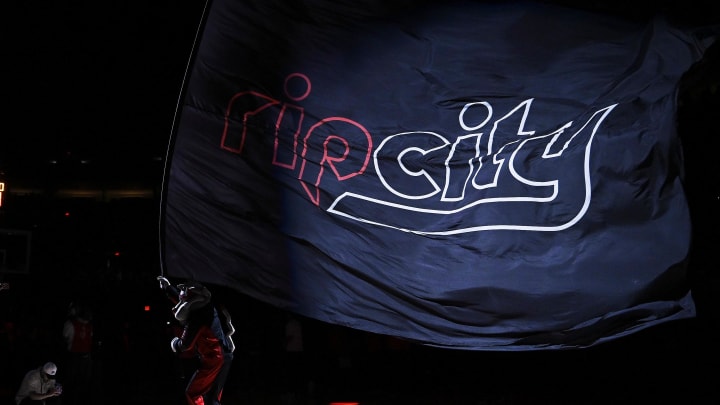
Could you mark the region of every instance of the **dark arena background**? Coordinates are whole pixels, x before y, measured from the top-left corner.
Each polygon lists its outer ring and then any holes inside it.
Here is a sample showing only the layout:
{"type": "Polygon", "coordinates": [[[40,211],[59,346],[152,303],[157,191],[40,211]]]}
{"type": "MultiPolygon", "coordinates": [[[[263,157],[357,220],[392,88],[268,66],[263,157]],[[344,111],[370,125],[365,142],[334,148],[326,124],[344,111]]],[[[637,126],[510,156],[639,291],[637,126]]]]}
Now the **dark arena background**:
{"type": "MultiPolygon", "coordinates": [[[[6,34],[4,38],[4,128],[0,143],[0,281],[9,287],[0,292],[0,405],[11,405],[23,373],[51,359],[59,363],[58,379],[62,380],[62,329],[71,303],[83,303],[92,308],[95,333],[93,382],[90,395],[92,404],[181,404],[186,376],[168,344],[172,336],[172,314],[155,278],[160,274],[159,220],[164,168],[178,97],[205,3],[201,1],[130,1],[108,4],[104,2],[57,2],[41,6],[28,1],[6,6],[6,34]]],[[[524,352],[469,351],[441,349],[300,317],[304,339],[304,361],[301,369],[289,367],[284,349],[286,312],[237,293],[223,285],[212,285],[213,294],[228,304],[236,329],[236,352],[223,404],[453,404],[720,404],[717,369],[720,365],[717,337],[720,312],[720,182],[718,113],[720,109],[720,51],[717,43],[687,73],[680,86],[678,127],[685,161],[685,189],[692,215],[692,248],[688,262],[692,293],[697,309],[696,318],[666,323],[589,349],[524,352]]],[[[638,18],[662,9],[687,25],[719,24],[717,2],[691,1],[622,2],[618,1],[574,2],[554,1],[571,7],[638,18]]]]}

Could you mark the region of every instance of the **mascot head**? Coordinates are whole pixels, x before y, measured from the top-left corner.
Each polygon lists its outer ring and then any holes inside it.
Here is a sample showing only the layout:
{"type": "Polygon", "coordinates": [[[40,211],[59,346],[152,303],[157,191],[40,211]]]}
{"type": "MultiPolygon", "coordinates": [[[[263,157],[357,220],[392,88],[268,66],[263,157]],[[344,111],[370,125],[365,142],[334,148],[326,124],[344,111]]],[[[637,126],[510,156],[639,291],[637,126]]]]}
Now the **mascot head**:
{"type": "Polygon", "coordinates": [[[178,285],[179,293],[179,300],[173,309],[174,317],[181,322],[186,322],[189,316],[191,311],[201,308],[208,304],[211,298],[211,294],[209,290],[201,284],[194,281],[193,281],[178,285]]]}

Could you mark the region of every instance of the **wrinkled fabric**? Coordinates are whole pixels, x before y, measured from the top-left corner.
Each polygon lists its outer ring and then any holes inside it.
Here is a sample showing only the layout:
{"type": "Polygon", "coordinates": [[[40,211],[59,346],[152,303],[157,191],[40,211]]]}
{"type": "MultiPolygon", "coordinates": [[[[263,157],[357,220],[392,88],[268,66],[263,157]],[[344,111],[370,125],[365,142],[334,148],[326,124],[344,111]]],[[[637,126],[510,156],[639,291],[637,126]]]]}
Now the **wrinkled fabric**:
{"type": "Polygon", "coordinates": [[[321,321],[441,347],[506,351],[587,347],[669,321],[696,316],[686,270],[691,231],[688,207],[682,184],[683,160],[676,130],[676,92],[681,75],[702,57],[705,47],[690,31],[671,26],[663,17],[630,20],[539,3],[328,1],[312,0],[300,2],[214,0],[208,6],[186,78],[171,141],[163,191],[161,237],[163,271],[173,276],[230,287],[240,293],[321,321]]]}

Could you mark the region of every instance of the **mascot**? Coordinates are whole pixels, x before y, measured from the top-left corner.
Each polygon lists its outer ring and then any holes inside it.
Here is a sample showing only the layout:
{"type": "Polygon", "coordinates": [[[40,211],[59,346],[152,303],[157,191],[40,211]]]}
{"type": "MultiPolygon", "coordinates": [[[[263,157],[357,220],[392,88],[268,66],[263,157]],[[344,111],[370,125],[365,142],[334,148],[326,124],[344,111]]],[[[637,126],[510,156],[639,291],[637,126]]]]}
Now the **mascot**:
{"type": "Polygon", "coordinates": [[[183,327],[181,336],[173,338],[170,343],[171,350],[175,353],[194,351],[199,361],[199,366],[191,377],[185,390],[185,394],[188,405],[206,405],[204,396],[211,391],[220,372],[223,369],[225,346],[226,339],[216,310],[211,303],[211,292],[200,283],[192,281],[173,287],[165,277],[159,276],[160,286],[174,305],[172,311],[175,318],[183,327]]]}

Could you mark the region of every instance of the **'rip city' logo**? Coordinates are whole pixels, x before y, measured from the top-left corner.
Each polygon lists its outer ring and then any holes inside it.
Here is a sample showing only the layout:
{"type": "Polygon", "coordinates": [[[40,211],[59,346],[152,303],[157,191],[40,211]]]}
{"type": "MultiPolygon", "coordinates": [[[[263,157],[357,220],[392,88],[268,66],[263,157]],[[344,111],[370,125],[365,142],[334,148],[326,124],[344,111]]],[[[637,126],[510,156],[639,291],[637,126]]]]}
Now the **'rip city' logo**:
{"type": "MultiPolygon", "coordinates": [[[[445,235],[494,230],[559,231],[571,227],[583,217],[591,201],[591,175],[589,165],[593,140],[602,123],[617,104],[610,105],[589,113],[580,123],[570,121],[549,133],[540,134],[525,129],[531,116],[532,98],[524,100],[507,111],[495,111],[491,103],[484,101],[466,103],[458,115],[458,122],[464,133],[453,140],[434,132],[421,130],[382,135],[382,141],[375,147],[370,133],[361,123],[344,117],[330,117],[318,120],[301,134],[305,112],[302,106],[285,102],[259,92],[248,91],[235,94],[228,103],[220,148],[241,155],[250,130],[249,122],[259,114],[275,116],[273,165],[297,172],[297,179],[311,202],[320,207],[320,188],[327,181],[345,181],[359,175],[374,175],[376,188],[342,192],[328,205],[327,212],[354,220],[420,234],[445,235]],[[480,122],[467,123],[468,112],[484,117],[480,122]],[[367,171],[371,162],[375,173],[367,171]]],[[[311,82],[304,74],[294,73],[286,78],[285,91],[288,98],[297,103],[305,99],[311,92],[311,82]],[[298,80],[305,83],[304,91],[296,95],[290,90],[289,82],[298,80]]]]}

